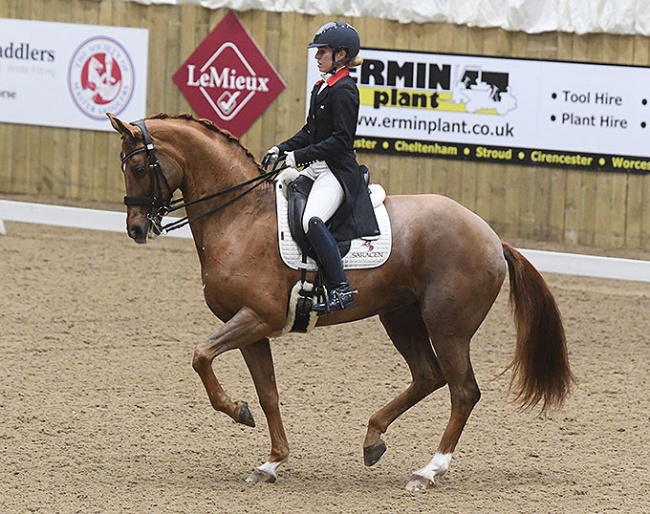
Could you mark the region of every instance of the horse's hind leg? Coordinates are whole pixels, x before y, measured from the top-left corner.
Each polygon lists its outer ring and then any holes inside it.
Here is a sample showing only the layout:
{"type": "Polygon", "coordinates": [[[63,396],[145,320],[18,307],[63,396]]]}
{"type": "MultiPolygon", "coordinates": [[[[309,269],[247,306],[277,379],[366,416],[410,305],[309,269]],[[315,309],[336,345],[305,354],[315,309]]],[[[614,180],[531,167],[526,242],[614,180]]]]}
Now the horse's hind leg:
{"type": "Polygon", "coordinates": [[[431,461],[423,468],[414,472],[406,487],[410,492],[417,492],[425,490],[433,485],[435,477],[442,475],[448,470],[452,454],[455,449],[467,421],[474,407],[480,398],[480,391],[476,382],[470,360],[469,350],[470,338],[445,334],[433,334],[432,338],[434,347],[439,360],[443,375],[449,387],[451,400],[451,415],[436,453],[431,461]]]}
{"type": "Polygon", "coordinates": [[[288,443],[281,417],[279,406],[279,397],[275,377],[274,368],[269,340],[266,338],[256,343],[240,349],[241,351],[252,377],[262,409],[267,419],[271,442],[271,452],[268,460],[251,474],[246,481],[250,483],[271,482],[276,481],[276,469],[287,460],[289,453],[288,443]]]}
{"type": "Polygon", "coordinates": [[[363,446],[364,450],[364,463],[368,466],[372,466],[382,457],[386,450],[386,446],[381,437],[391,423],[410,408],[435,390],[445,385],[445,381],[440,366],[432,348],[427,330],[421,316],[418,304],[412,304],[397,310],[380,315],[380,319],[393,343],[408,365],[412,376],[412,381],[408,388],[381,409],[371,416],[363,446]]]}

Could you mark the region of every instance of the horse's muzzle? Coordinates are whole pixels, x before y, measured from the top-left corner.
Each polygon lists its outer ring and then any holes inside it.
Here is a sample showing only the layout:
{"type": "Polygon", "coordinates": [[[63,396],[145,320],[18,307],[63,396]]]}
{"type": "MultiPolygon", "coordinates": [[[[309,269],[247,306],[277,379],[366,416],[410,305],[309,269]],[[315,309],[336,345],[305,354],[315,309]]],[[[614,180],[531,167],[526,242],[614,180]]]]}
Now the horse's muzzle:
{"type": "Polygon", "coordinates": [[[148,239],[149,233],[151,229],[151,221],[146,216],[139,215],[135,216],[127,216],[127,232],[130,238],[132,238],[137,244],[145,244],[148,239]]]}
{"type": "Polygon", "coordinates": [[[143,244],[147,243],[149,230],[147,228],[143,228],[141,224],[135,224],[127,228],[127,233],[135,242],[139,244],[143,244]]]}

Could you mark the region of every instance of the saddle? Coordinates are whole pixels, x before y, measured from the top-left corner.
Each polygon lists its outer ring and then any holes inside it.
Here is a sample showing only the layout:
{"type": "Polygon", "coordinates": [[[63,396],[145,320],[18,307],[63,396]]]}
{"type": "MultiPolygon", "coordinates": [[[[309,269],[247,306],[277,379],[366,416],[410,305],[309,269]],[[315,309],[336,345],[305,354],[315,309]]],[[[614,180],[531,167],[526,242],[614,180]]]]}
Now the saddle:
{"type": "MultiPolygon", "coordinates": [[[[302,217],[313,182],[305,176],[299,174],[297,170],[290,168],[279,174],[276,184],[276,197],[279,245],[282,260],[289,267],[302,272],[301,280],[294,286],[289,303],[289,310],[286,325],[282,333],[290,332],[308,332],[316,323],[317,318],[311,307],[315,300],[324,298],[325,294],[322,277],[315,256],[302,226],[302,217]],[[317,273],[313,283],[306,281],[306,274],[309,270],[317,273]]],[[[391,226],[387,211],[383,203],[386,193],[379,184],[369,184],[368,186],[380,232],[379,236],[344,241],[339,243],[344,269],[367,269],[381,266],[390,256],[392,244],[391,226]]],[[[368,169],[362,165],[362,169],[368,185],[368,169]]]]}
{"type": "MultiPolygon", "coordinates": [[[[296,270],[318,271],[318,265],[308,240],[302,228],[302,217],[312,183],[310,179],[301,175],[294,169],[289,168],[279,175],[276,184],[276,198],[279,244],[282,260],[289,267],[296,270]]],[[[381,266],[390,256],[392,244],[391,226],[387,211],[383,203],[386,195],[382,187],[376,183],[368,186],[375,214],[380,230],[380,235],[339,242],[344,269],[368,269],[381,266]]],[[[367,168],[363,165],[364,171],[367,178],[367,168]]]]}

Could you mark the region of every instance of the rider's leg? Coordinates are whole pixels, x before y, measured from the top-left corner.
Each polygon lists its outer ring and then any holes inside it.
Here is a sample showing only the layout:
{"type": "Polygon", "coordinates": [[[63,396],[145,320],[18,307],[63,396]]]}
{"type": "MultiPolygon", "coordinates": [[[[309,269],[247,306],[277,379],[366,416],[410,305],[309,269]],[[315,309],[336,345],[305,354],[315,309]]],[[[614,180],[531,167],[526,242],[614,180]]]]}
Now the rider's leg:
{"type": "Polygon", "coordinates": [[[319,314],[354,306],[354,298],[344,271],[340,253],[335,239],[319,217],[312,217],[309,222],[309,228],[307,236],[319,260],[330,288],[327,301],[316,304],[311,308],[319,314]]]}
{"type": "Polygon", "coordinates": [[[313,310],[319,313],[325,313],[354,305],[354,300],[343,267],[337,243],[325,224],[334,214],[344,200],[344,192],[338,181],[328,168],[322,168],[313,174],[315,180],[309,196],[303,217],[303,227],[323,269],[326,278],[330,286],[327,301],[314,305],[313,310]]]}
{"type": "Polygon", "coordinates": [[[322,166],[317,166],[317,162],[301,172],[311,178],[314,182],[308,197],[302,220],[303,229],[306,234],[309,230],[309,221],[314,217],[318,217],[325,223],[334,215],[343,202],[345,195],[340,183],[329,169],[323,161],[322,166]]]}

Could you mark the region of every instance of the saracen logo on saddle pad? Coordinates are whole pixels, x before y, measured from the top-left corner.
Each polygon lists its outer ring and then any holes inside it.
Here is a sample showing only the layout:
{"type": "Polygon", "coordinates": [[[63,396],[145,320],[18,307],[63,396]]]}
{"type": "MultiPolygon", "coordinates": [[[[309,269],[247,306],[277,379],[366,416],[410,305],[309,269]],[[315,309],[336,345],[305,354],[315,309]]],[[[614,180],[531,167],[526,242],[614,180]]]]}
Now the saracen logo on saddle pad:
{"type": "Polygon", "coordinates": [[[286,87],[286,85],[234,14],[230,13],[219,23],[175,73],[172,78],[192,107],[200,117],[209,119],[217,125],[239,137],[247,131],[254,122],[286,87]]]}

